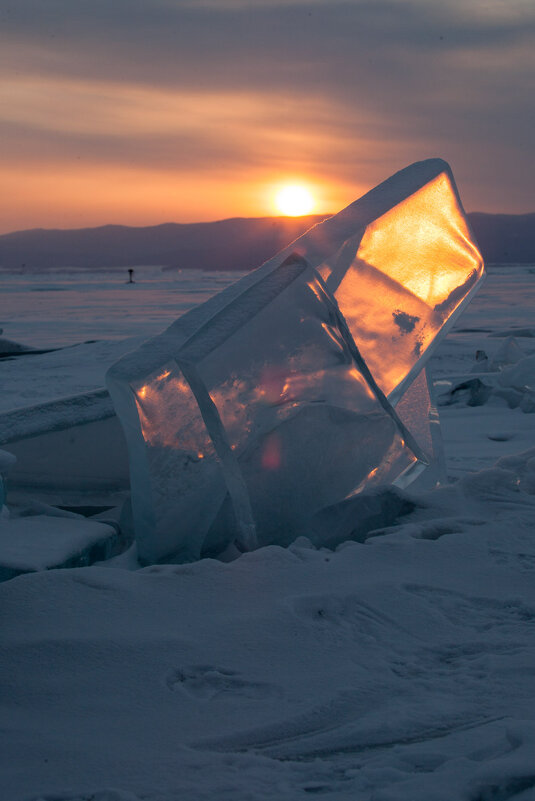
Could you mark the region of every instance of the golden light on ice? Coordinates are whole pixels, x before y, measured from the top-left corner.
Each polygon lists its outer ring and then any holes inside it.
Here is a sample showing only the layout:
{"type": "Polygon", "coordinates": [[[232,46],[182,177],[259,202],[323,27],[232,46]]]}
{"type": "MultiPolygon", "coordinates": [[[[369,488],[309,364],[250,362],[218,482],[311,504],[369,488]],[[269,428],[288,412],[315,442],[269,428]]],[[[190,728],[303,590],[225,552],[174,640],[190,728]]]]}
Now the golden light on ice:
{"type": "Polygon", "coordinates": [[[310,192],[304,186],[296,185],[287,185],[278,192],[275,200],[277,208],[283,215],[290,216],[301,216],[311,213],[314,206],[314,200],[310,192]]]}

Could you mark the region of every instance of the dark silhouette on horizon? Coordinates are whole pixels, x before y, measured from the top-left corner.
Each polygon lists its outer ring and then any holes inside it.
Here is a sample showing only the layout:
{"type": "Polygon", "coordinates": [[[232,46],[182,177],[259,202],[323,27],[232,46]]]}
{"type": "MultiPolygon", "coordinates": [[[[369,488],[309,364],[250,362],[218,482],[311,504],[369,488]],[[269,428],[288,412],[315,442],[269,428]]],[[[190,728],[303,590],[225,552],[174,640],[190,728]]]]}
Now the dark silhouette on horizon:
{"type": "MultiPolygon", "coordinates": [[[[302,217],[235,218],[213,222],[188,224],[168,223],[153,226],[135,227],[116,225],[70,230],[34,229],[0,235],[0,268],[22,270],[78,267],[91,268],[119,267],[135,267],[143,265],[158,265],[170,269],[203,269],[212,271],[247,270],[254,269],[314,225],[330,215],[311,215],[302,217]]],[[[518,215],[492,214],[476,212],[468,216],[483,256],[487,262],[535,262],[535,213],[518,215]]]]}

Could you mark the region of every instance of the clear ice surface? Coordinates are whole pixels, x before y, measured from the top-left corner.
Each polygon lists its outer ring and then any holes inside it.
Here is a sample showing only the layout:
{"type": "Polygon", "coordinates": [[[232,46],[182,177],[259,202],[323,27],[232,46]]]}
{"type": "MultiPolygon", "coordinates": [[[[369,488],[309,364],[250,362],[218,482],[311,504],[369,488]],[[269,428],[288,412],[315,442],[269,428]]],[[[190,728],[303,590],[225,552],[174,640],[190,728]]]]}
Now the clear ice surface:
{"type": "Polygon", "coordinates": [[[116,363],[107,374],[108,387],[126,434],[129,450],[133,516],[141,562],[196,559],[202,553],[216,553],[233,541],[243,550],[270,543],[287,544],[313,528],[317,534],[322,512],[370,488],[388,485],[406,486],[426,470],[431,484],[440,479],[443,462],[438,419],[423,366],[436,343],[471,296],[483,274],[483,263],[472,237],[447,163],[435,158],[406,168],[336,215],[313,228],[264,265],[174,322],[168,329],[116,363]]]}

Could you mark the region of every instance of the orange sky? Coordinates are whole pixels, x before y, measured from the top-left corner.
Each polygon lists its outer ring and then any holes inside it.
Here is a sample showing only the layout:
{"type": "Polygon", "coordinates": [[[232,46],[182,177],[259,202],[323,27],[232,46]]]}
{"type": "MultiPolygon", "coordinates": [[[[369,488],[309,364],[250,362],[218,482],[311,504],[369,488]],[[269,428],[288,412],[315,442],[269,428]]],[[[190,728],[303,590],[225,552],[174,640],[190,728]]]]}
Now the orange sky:
{"type": "Polygon", "coordinates": [[[55,0],[50,5],[33,0],[19,0],[2,17],[0,54],[0,232],[33,227],[81,227],[111,223],[141,225],[170,221],[185,222],[275,214],[274,194],[285,183],[304,183],[316,198],[315,213],[334,213],[392,173],[415,160],[437,155],[451,162],[467,211],[523,212],[535,209],[532,139],[535,123],[533,110],[535,5],[527,0],[476,0],[468,7],[460,0],[449,0],[439,8],[422,0],[377,0],[371,5],[363,1],[241,0],[153,0],[147,5],[120,0],[55,0]]]}
{"type": "Polygon", "coordinates": [[[10,208],[3,214],[4,229],[15,228],[19,219],[34,225],[72,227],[118,221],[141,225],[171,220],[200,221],[232,216],[262,216],[280,213],[274,204],[277,191],[286,183],[304,184],[314,196],[318,213],[341,208],[370,187],[365,182],[345,181],[334,164],[326,169],[326,153],[336,151],[338,161],[358,140],[343,142],[329,126],[320,122],[310,131],[302,124],[316,115],[328,117],[336,111],[313,100],[300,105],[305,120],[279,127],[273,119],[272,108],[282,109],[289,101],[283,96],[257,96],[247,92],[216,94],[176,92],[85,81],[33,79],[14,79],[0,91],[0,106],[4,100],[5,116],[17,125],[26,124],[40,133],[41,145],[34,152],[3,167],[2,177],[10,208]],[[95,155],[75,146],[79,139],[90,136],[101,149],[95,155]],[[198,150],[204,142],[205,155],[196,153],[191,166],[183,152],[193,145],[198,150]],[[131,148],[143,152],[141,157],[124,159],[123,154],[131,148]],[[69,140],[67,154],[61,144],[66,136],[69,140]]]}

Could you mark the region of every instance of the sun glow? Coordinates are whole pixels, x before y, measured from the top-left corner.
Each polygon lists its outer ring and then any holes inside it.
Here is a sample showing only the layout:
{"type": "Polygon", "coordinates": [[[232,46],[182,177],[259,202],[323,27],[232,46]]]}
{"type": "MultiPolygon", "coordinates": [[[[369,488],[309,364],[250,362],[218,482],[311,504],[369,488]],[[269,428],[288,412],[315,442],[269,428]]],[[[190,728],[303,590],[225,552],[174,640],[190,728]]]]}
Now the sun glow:
{"type": "Polygon", "coordinates": [[[304,186],[298,185],[287,185],[280,190],[276,195],[275,202],[278,209],[283,215],[290,216],[302,216],[310,213],[314,207],[314,199],[311,194],[304,186]]]}

